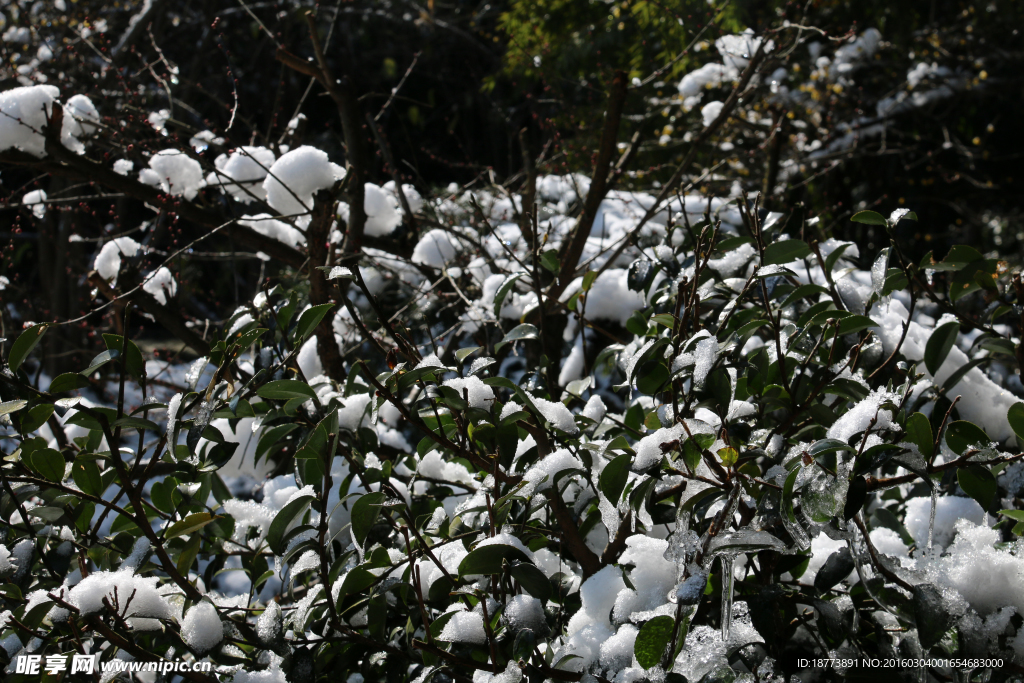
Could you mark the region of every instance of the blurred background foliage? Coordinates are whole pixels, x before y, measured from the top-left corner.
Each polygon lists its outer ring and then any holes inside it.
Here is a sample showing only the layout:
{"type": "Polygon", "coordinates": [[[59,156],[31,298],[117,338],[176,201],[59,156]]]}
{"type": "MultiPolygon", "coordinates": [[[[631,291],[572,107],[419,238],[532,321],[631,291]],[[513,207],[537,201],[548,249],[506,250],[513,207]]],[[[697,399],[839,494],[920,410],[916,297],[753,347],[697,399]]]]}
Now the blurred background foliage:
{"type": "MultiPolygon", "coordinates": [[[[98,142],[110,158],[136,157],[170,146],[185,147],[194,133],[208,128],[224,139],[223,147],[312,143],[342,163],[345,153],[335,107],[321,89],[274,59],[278,47],[308,58],[312,53],[306,14],[312,10],[331,65],[352,80],[365,111],[375,117],[399,175],[426,195],[443,195],[450,183],[521,187],[525,155],[536,160],[538,173],[590,172],[613,72],[624,69],[631,82],[620,145],[635,139],[637,151],[619,186],[647,190],[666,180],[690,146],[688,134],[701,130],[700,106],[684,112],[676,89],[681,76],[718,57],[713,41],[728,33],[781,29],[775,61],[792,89],[807,93],[806,108],[766,99],[751,106],[779,128],[768,143],[763,126],[738,120],[697,148],[692,173],[722,165],[697,188],[709,194],[727,194],[738,179],[745,190],[765,189],[764,205],[802,218],[819,217],[815,230],[858,242],[866,255],[885,245],[877,228],[848,221],[853,211],[885,205],[913,208],[922,220],[900,225],[905,250],[917,258],[962,242],[1017,263],[1024,252],[1019,164],[1024,147],[1021,130],[1024,3],[1005,0],[838,1],[574,0],[360,0],[317,3],[226,0],[155,0],[145,3],[80,0],[57,5],[12,3],[3,7],[2,88],[15,87],[31,54],[14,32],[46,21],[54,58],[36,67],[35,74],[103,103],[115,100],[134,115],[106,119],[108,131],[98,142]],[[876,101],[906,89],[908,70],[925,61],[966,75],[966,86],[946,98],[892,117],[883,135],[800,167],[776,190],[771,158],[797,158],[798,125],[827,141],[842,134],[844,124],[873,115],[876,101]],[[834,50],[873,26],[883,37],[878,50],[850,87],[813,79],[812,41],[834,50]],[[169,117],[162,132],[149,125],[150,112],[167,109],[169,117]],[[301,107],[306,117],[293,132],[287,126],[301,107]]],[[[23,207],[0,211],[0,272],[13,283],[4,294],[37,319],[70,318],[88,309],[87,272],[95,240],[137,228],[143,220],[162,220],[137,203],[115,198],[109,202],[63,203],[39,222],[23,207]],[[71,233],[87,241],[67,242],[71,233]]],[[[259,260],[222,257],[183,263],[181,304],[197,319],[213,319],[224,301],[245,301],[266,272],[259,260]]],[[[3,170],[3,196],[11,203],[42,180],[22,170],[3,170]]],[[[370,180],[381,184],[393,176],[379,153],[370,180]]],[[[175,245],[181,228],[176,223],[160,227],[175,245]]],[[[204,193],[200,202],[225,202],[217,193],[204,193]]],[[[91,334],[86,319],[80,335],[91,334]]]]}

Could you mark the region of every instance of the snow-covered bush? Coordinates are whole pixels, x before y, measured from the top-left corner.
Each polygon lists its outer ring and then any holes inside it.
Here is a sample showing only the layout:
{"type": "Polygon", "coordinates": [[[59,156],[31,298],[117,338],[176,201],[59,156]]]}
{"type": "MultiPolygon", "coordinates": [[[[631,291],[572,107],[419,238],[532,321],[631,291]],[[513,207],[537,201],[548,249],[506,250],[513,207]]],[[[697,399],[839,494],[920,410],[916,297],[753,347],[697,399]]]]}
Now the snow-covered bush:
{"type": "MultiPolygon", "coordinates": [[[[912,259],[898,233],[920,218],[906,209],[859,210],[843,220],[886,237],[882,250],[837,239],[798,206],[769,212],[739,167],[719,193],[700,191],[687,158],[666,184],[627,190],[616,183],[634,151],[617,158],[628,83],[622,72],[610,83],[603,138],[589,174],[561,174],[531,158],[518,183],[427,188],[373,177],[371,137],[385,160],[391,151],[347,78],[335,78],[316,41],[311,62],[280,47],[279,62],[318,83],[337,106],[346,154],[300,137],[298,115],[285,128],[290,139],[232,142],[227,129],[174,136],[170,109],[146,114],[149,153],[116,145],[116,120],[131,110],[47,86],[23,84],[0,95],[0,108],[33,126],[0,125],[5,162],[117,192],[147,216],[126,235],[104,229],[92,244],[90,322],[103,331],[81,365],[56,374],[46,365],[75,319],[5,326],[0,391],[0,659],[8,680],[35,680],[16,667],[19,656],[208,661],[213,670],[169,673],[167,680],[259,682],[338,680],[438,681],[782,681],[814,674],[801,660],[933,660],[909,673],[917,680],[1002,680],[1024,665],[1024,452],[1020,269],[967,245],[912,259]],[[219,263],[251,256],[260,286],[203,319],[182,304],[188,260],[221,240],[219,263]],[[173,355],[155,355],[153,341],[134,334],[139,318],[177,339],[173,355]]],[[[794,47],[794,31],[720,36],[713,61],[686,75],[678,87],[702,145],[735,115],[756,126],[755,105],[781,97],[773,61],[794,47]]],[[[837,46],[817,78],[846,83],[882,37],[871,29],[837,46]]],[[[19,192],[27,220],[53,221],[62,186],[19,192]]],[[[914,86],[949,73],[915,70],[914,86]]],[[[766,189],[790,180],[784,165],[766,189]]]]}

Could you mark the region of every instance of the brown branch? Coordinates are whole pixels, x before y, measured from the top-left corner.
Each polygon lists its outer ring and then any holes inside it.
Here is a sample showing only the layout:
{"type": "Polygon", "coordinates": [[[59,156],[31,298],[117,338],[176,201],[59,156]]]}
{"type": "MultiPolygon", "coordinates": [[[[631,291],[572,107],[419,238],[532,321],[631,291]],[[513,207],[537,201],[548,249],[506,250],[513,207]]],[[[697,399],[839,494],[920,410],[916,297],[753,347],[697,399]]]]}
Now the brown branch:
{"type": "MultiPolygon", "coordinates": [[[[314,196],[312,218],[307,230],[309,261],[310,304],[314,306],[331,303],[331,285],[327,278],[327,274],[319,268],[327,265],[329,232],[334,219],[335,209],[334,197],[330,191],[322,190],[314,196]]],[[[329,314],[321,320],[316,329],[317,348],[326,373],[334,379],[344,378],[345,373],[340,350],[334,334],[333,323],[334,316],[329,314]]]]}
{"type": "MultiPolygon", "coordinates": [[[[121,300],[126,304],[133,303],[139,306],[154,318],[157,322],[201,356],[210,355],[210,345],[186,325],[185,320],[174,312],[170,307],[162,305],[154,298],[142,289],[138,289],[134,294],[121,300]]],[[[91,271],[87,276],[87,281],[109,300],[114,301],[118,295],[102,277],[95,271],[91,271]]]]}
{"type": "Polygon", "coordinates": [[[554,514],[557,523],[562,531],[563,540],[566,548],[581,567],[584,578],[591,576],[602,568],[602,561],[586,544],[584,539],[580,536],[578,527],[556,487],[552,485],[551,489],[544,492],[554,514]]]}
{"type": "Polygon", "coordinates": [[[594,166],[591,185],[588,191],[582,212],[572,234],[567,240],[559,255],[562,265],[556,282],[549,294],[549,300],[557,300],[572,279],[590,233],[599,208],[607,193],[609,173],[613,155],[615,151],[622,114],[627,92],[627,74],[618,70],[613,77],[608,98],[608,103],[600,145],[594,166]]]}
{"type": "MultiPolygon", "coordinates": [[[[45,132],[47,157],[41,158],[13,150],[0,153],[0,163],[29,166],[49,174],[67,176],[88,183],[96,183],[144,202],[158,209],[164,209],[188,221],[207,228],[218,228],[225,223],[224,217],[217,213],[200,207],[180,197],[173,197],[156,188],[119,174],[97,162],[77,154],[63,145],[59,139],[63,118],[61,104],[54,102],[45,132]]],[[[230,234],[240,242],[267,254],[291,267],[300,268],[305,261],[305,256],[299,251],[272,237],[267,236],[239,224],[234,224],[227,228],[230,234]]]]}

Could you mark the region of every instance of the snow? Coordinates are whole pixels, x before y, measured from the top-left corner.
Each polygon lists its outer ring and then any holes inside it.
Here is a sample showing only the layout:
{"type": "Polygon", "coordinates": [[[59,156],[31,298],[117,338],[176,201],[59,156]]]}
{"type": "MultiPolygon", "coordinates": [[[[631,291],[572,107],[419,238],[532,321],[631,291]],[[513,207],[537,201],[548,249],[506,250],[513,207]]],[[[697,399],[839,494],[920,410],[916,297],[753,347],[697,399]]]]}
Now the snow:
{"type": "Polygon", "coordinates": [[[16,568],[16,561],[12,558],[11,553],[6,546],[0,545],[0,575],[4,575],[15,570],[16,568]]]}
{"type": "Polygon", "coordinates": [[[345,176],[344,169],[330,161],[326,153],[310,146],[301,146],[282,155],[271,167],[263,185],[269,205],[283,215],[296,215],[305,214],[313,209],[313,195],[318,191],[332,187],[334,183],[345,176]]]}
{"type": "Polygon", "coordinates": [[[676,583],[677,569],[675,564],[665,558],[668,541],[637,534],[626,539],[626,548],[619,560],[620,565],[635,565],[630,572],[630,581],[636,589],[623,588],[616,598],[613,613],[616,621],[626,621],[635,612],[652,610],[666,603],[666,596],[676,583]]]}
{"type": "Polygon", "coordinates": [[[447,369],[435,353],[432,353],[424,357],[414,368],[417,369],[432,367],[443,369],[447,369]]]}
{"type": "Polygon", "coordinates": [[[590,397],[585,405],[581,415],[597,422],[602,420],[607,411],[607,407],[602,399],[599,395],[595,394],[590,397]]]}
{"type": "Polygon", "coordinates": [[[635,641],[640,629],[631,624],[623,624],[614,635],[601,644],[599,652],[599,661],[602,667],[615,671],[621,670],[629,667],[633,660],[635,641]]]}
{"type": "Polygon", "coordinates": [[[238,220],[239,224],[250,228],[261,234],[271,237],[292,247],[300,247],[305,244],[306,240],[305,236],[301,231],[285,222],[274,218],[264,212],[251,216],[247,215],[238,220]]]}
{"type": "Polygon", "coordinates": [[[181,638],[189,648],[198,653],[206,653],[222,641],[224,636],[222,622],[214,605],[206,601],[201,601],[189,609],[185,614],[181,624],[181,638]]]}
{"type": "MultiPolygon", "coordinates": [[[[33,85],[11,89],[0,93],[0,151],[13,148],[37,157],[43,157],[45,153],[45,141],[42,132],[46,126],[53,102],[59,97],[59,88],[51,85],[33,85]]],[[[84,147],[75,136],[83,133],[83,126],[66,112],[62,122],[61,141],[64,146],[78,153],[84,153],[84,147]]],[[[80,105],[83,111],[88,114],[85,102],[81,99],[75,101],[75,112],[80,105]]]]}
{"type": "Polygon", "coordinates": [[[746,601],[737,601],[732,603],[732,618],[728,642],[723,642],[721,631],[704,625],[693,627],[687,636],[686,645],[676,658],[672,671],[683,676],[689,681],[699,681],[710,672],[722,666],[728,667],[728,654],[742,646],[752,643],[760,643],[764,640],[753,627],[746,601]]]}
{"type": "MultiPolygon", "coordinates": [[[[587,295],[584,312],[587,319],[614,321],[624,326],[632,314],[647,305],[642,293],[628,290],[628,271],[621,268],[610,268],[597,277],[587,295]]],[[[571,282],[562,298],[566,300],[578,290],[582,283],[582,277],[571,282]]]]}
{"type": "Polygon", "coordinates": [[[527,393],[531,401],[544,419],[552,425],[552,427],[568,434],[578,434],[579,430],[575,422],[575,418],[569,409],[562,403],[557,401],[553,402],[531,395],[527,393]]]}
{"type": "Polygon", "coordinates": [[[885,402],[900,403],[898,398],[894,393],[886,391],[883,387],[873,391],[851,409],[844,413],[827,431],[827,437],[846,442],[854,435],[867,430],[872,420],[876,420],[871,430],[886,430],[893,424],[891,410],[880,409],[880,405],[885,402]]]}
{"type": "Polygon", "coordinates": [[[449,642],[462,642],[474,644],[483,644],[486,640],[482,614],[475,612],[467,612],[461,611],[455,613],[445,625],[438,637],[439,640],[449,642]]]}
{"type": "Polygon", "coordinates": [[[516,596],[509,600],[505,607],[503,615],[515,632],[528,627],[536,633],[542,631],[546,624],[542,603],[537,599],[525,594],[516,596]]]}
{"type": "Polygon", "coordinates": [[[47,208],[45,203],[47,199],[47,195],[45,191],[40,189],[27,192],[22,199],[22,204],[26,206],[31,206],[34,217],[38,219],[44,218],[46,214],[47,208]]]}
{"type": "MultiPolygon", "coordinates": [[[[402,184],[401,191],[405,196],[410,209],[414,214],[420,212],[425,204],[424,199],[412,184],[402,184]]],[[[395,207],[402,207],[401,202],[398,196],[398,190],[395,182],[393,180],[386,183],[381,188],[395,197],[395,207]]]]}
{"type": "Polygon", "coordinates": [[[414,249],[411,259],[413,263],[419,264],[438,269],[444,268],[448,262],[452,261],[461,248],[460,240],[443,229],[433,229],[423,234],[414,249]]]}
{"type": "Polygon", "coordinates": [[[565,667],[577,671],[585,670],[599,657],[601,645],[614,635],[610,620],[610,614],[619,592],[625,587],[620,568],[613,566],[606,566],[588,578],[580,587],[582,606],[570,620],[566,628],[567,639],[561,651],[557,652],[555,657],[556,661],[562,656],[570,654],[578,655],[581,659],[570,661],[565,667]]]}
{"type": "Polygon", "coordinates": [[[267,195],[263,185],[269,169],[274,165],[276,158],[273,152],[265,147],[251,146],[243,146],[228,154],[218,156],[215,162],[216,171],[209,174],[206,181],[208,186],[218,186],[224,193],[245,204],[265,200],[267,195]]]}
{"type": "MultiPolygon", "coordinates": [[[[725,35],[715,40],[715,47],[721,56],[725,64],[738,70],[744,68],[748,65],[750,57],[756,52],[761,45],[763,39],[754,35],[753,29],[748,28],[740,34],[725,35]]],[[[769,40],[764,47],[764,52],[770,52],[773,48],[773,42],[769,40]]]]}
{"type": "Polygon", "coordinates": [[[720,114],[724,106],[722,102],[718,101],[712,101],[705,105],[701,109],[702,121],[705,128],[711,125],[717,118],[720,114]]]}
{"type": "Polygon", "coordinates": [[[909,557],[909,550],[898,533],[890,529],[882,527],[879,527],[872,530],[869,534],[870,539],[877,551],[886,555],[894,557],[909,557]]]}
{"type": "MultiPolygon", "coordinates": [[[[477,669],[473,672],[472,683],[519,683],[523,678],[523,672],[515,661],[510,660],[507,664],[505,669],[500,673],[492,675],[485,671],[477,669]]],[[[420,679],[416,679],[413,683],[421,683],[420,679]]],[[[421,677],[425,677],[430,670],[421,677]]]]}
{"type": "Polygon", "coordinates": [[[141,248],[140,244],[130,237],[125,236],[114,239],[104,244],[95,258],[93,267],[103,279],[109,281],[112,286],[116,284],[117,276],[120,269],[122,256],[130,258],[136,256],[141,248]]]}
{"type": "Polygon", "coordinates": [[[65,129],[76,138],[85,135],[90,135],[96,132],[100,118],[98,111],[92,101],[86,95],[76,94],[67,100],[64,104],[64,111],[65,121],[70,120],[70,125],[65,124],[65,129]]]}
{"type": "Polygon", "coordinates": [[[551,487],[554,477],[558,472],[569,469],[583,469],[583,463],[566,449],[558,449],[544,458],[525,473],[522,480],[528,485],[522,494],[527,495],[533,491],[542,491],[551,487]]]}
{"type": "Polygon", "coordinates": [[[455,390],[460,398],[468,396],[468,402],[471,407],[478,408],[489,411],[493,403],[496,399],[492,388],[485,384],[477,375],[464,378],[455,378],[444,381],[443,386],[449,387],[455,390]]]}
{"type": "Polygon", "coordinates": [[[367,411],[367,407],[371,399],[370,394],[355,394],[342,400],[343,406],[338,410],[339,422],[339,426],[343,429],[355,431],[361,426],[366,426],[369,422],[369,416],[367,411]]]}
{"type": "MultiPolygon", "coordinates": [[[[211,427],[221,432],[227,442],[240,444],[231,458],[217,471],[221,477],[246,477],[256,480],[261,480],[272,470],[272,463],[262,459],[258,464],[254,464],[256,448],[261,433],[259,429],[253,430],[254,418],[241,418],[236,421],[217,417],[210,422],[211,427]]],[[[206,443],[202,440],[199,447],[206,443]]]]}
{"type": "Polygon", "coordinates": [[[373,183],[366,183],[364,187],[364,208],[367,217],[364,230],[365,234],[372,237],[383,237],[391,234],[403,220],[397,204],[397,198],[392,192],[388,192],[373,183]]]}
{"type": "Polygon", "coordinates": [[[141,171],[139,175],[139,181],[146,184],[159,187],[162,191],[173,196],[181,196],[190,201],[196,197],[200,188],[205,185],[202,169],[199,163],[180,150],[171,148],[162,150],[151,156],[148,163],[149,167],[141,171]]]}
{"type": "Polygon", "coordinates": [[[942,555],[931,559],[923,558],[919,563],[934,583],[956,590],[980,615],[985,616],[1005,606],[1012,606],[1019,613],[1024,613],[1024,582],[1020,581],[1024,573],[1024,560],[1021,556],[1020,540],[1005,550],[994,547],[1000,539],[998,530],[976,525],[968,519],[961,519],[955,523],[955,539],[942,555]]]}
{"type": "MultiPolygon", "coordinates": [[[[636,456],[632,467],[637,471],[643,471],[660,462],[664,454],[661,448],[662,444],[678,440],[686,439],[688,435],[686,429],[688,428],[690,434],[713,434],[714,430],[707,424],[698,420],[686,420],[686,428],[681,424],[659,429],[645,436],[634,445],[636,456]]],[[[692,486],[698,482],[691,482],[692,486]]],[[[691,490],[689,485],[687,491],[691,490]]]]}
{"type": "Polygon", "coordinates": [[[711,336],[698,341],[694,351],[695,366],[693,373],[693,381],[696,387],[702,387],[718,356],[719,348],[717,338],[711,336]]]}
{"type": "Polygon", "coordinates": [[[733,80],[738,77],[738,72],[733,68],[717,63],[708,63],[685,75],[678,85],[678,91],[685,98],[699,98],[705,89],[718,86],[727,81],[733,80]]]}
{"type": "Polygon", "coordinates": [[[475,488],[475,481],[466,467],[459,463],[447,462],[443,460],[441,454],[436,450],[431,450],[422,457],[416,468],[417,475],[443,481],[450,481],[464,484],[475,488]]]}
{"type": "MultiPolygon", "coordinates": [[[[1006,416],[1009,408],[1020,400],[1011,391],[996,384],[980,368],[973,368],[947,393],[951,396],[963,396],[956,406],[961,418],[980,426],[989,437],[999,442],[1003,442],[1012,437],[1013,433],[1006,416]]],[[[971,360],[956,344],[951,348],[945,360],[933,377],[922,361],[927,342],[934,329],[933,325],[926,326],[916,320],[911,320],[900,352],[909,360],[919,363],[916,368],[940,387],[951,375],[971,360]]],[[[868,315],[880,325],[871,329],[883,342],[883,352],[886,356],[892,353],[900,339],[903,323],[908,319],[908,310],[901,301],[894,299],[886,306],[874,305],[868,315]]]]}
{"type": "Polygon", "coordinates": [[[492,545],[507,545],[516,548],[529,558],[533,558],[533,553],[524,545],[520,539],[508,532],[502,532],[482,540],[476,544],[475,549],[492,545]]]}
{"type": "Polygon", "coordinates": [[[323,367],[318,352],[318,340],[316,336],[311,336],[301,347],[296,357],[296,362],[304,377],[308,380],[323,374],[323,367]]]}
{"type": "Polygon", "coordinates": [[[168,268],[162,266],[147,276],[142,285],[144,291],[148,293],[152,296],[162,305],[166,306],[169,300],[175,296],[177,289],[177,285],[176,281],[168,268]]]}
{"type": "Polygon", "coordinates": [[[83,615],[95,614],[107,610],[103,603],[104,597],[112,605],[119,607],[121,614],[128,617],[129,624],[134,628],[149,630],[160,627],[156,619],[168,619],[172,617],[173,611],[165,596],[158,589],[158,577],[142,577],[135,575],[133,568],[127,567],[116,572],[106,571],[96,571],[91,573],[71,589],[66,602],[78,608],[83,615]],[[126,598],[134,594],[133,598],[125,611],[126,598]]]}
{"type": "Polygon", "coordinates": [[[282,634],[282,627],[283,617],[281,608],[278,602],[272,600],[257,620],[257,633],[260,639],[263,643],[270,644],[274,643],[282,634]]]}
{"type": "Polygon", "coordinates": [[[132,161],[124,159],[119,159],[114,162],[113,170],[120,175],[125,176],[132,172],[134,165],[132,161]]]}
{"type": "MultiPolygon", "coordinates": [[[[937,500],[933,540],[934,545],[940,548],[948,546],[954,539],[957,521],[964,519],[975,525],[984,525],[986,518],[986,513],[974,499],[965,497],[951,496],[940,496],[937,500]]],[[[920,549],[927,547],[931,512],[931,498],[927,496],[909,499],[906,503],[906,511],[904,525],[920,549]]]]}

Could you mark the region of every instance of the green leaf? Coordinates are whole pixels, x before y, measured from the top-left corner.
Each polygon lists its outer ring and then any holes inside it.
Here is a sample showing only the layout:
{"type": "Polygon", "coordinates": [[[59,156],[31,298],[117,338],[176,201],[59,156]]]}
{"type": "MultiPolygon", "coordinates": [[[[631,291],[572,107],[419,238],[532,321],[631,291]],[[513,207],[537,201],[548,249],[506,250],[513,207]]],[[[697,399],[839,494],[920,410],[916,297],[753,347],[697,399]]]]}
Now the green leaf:
{"type": "Polygon", "coordinates": [[[0,416],[8,415],[23,409],[29,403],[27,400],[19,399],[12,400],[0,403],[0,416]]]}
{"type": "Polygon", "coordinates": [[[648,395],[653,395],[660,391],[665,384],[670,378],[670,373],[668,368],[664,362],[656,361],[652,361],[643,364],[637,373],[635,379],[636,386],[639,391],[648,395]]]}
{"type": "Polygon", "coordinates": [[[347,573],[344,579],[339,595],[339,600],[345,596],[360,593],[366,590],[376,582],[377,577],[361,566],[357,566],[347,573]]]}
{"type": "Polygon", "coordinates": [[[387,497],[381,491],[364,495],[357,500],[352,507],[351,516],[352,531],[357,543],[360,547],[364,544],[366,537],[380,515],[382,505],[387,497]]]}
{"type": "Polygon", "coordinates": [[[326,273],[325,278],[327,280],[333,280],[337,279],[352,280],[356,279],[350,268],[339,266],[318,266],[317,269],[326,273]]]}
{"type": "Polygon", "coordinates": [[[270,381],[255,391],[259,397],[275,400],[289,400],[294,398],[307,399],[317,399],[316,394],[310,386],[304,382],[296,380],[286,379],[270,381]]]}
{"type": "Polygon", "coordinates": [[[666,615],[661,615],[650,620],[641,627],[637,635],[634,645],[634,654],[638,663],[645,669],[650,669],[660,664],[670,642],[675,623],[673,617],[666,615]]]}
{"type": "Polygon", "coordinates": [[[189,541],[179,554],[176,563],[176,568],[182,575],[187,576],[191,567],[199,552],[201,545],[201,538],[197,536],[189,541]]]}
{"type": "Polygon", "coordinates": [[[1008,517],[1018,522],[1024,522],[1024,510],[1000,510],[999,513],[1008,517]]]}
{"type": "Polygon", "coordinates": [[[864,224],[877,225],[885,226],[887,223],[886,219],[880,214],[876,212],[868,210],[855,213],[851,218],[852,221],[864,224]]]}
{"type": "Polygon", "coordinates": [[[795,260],[804,258],[812,253],[805,240],[791,239],[773,243],[766,248],[763,256],[762,265],[769,265],[790,263],[795,260]]]}
{"type": "Polygon", "coordinates": [[[525,273],[519,272],[508,276],[500,284],[494,298],[493,312],[496,318],[500,318],[500,311],[506,297],[511,290],[517,280],[521,278],[525,273]]]}
{"type": "Polygon", "coordinates": [[[72,477],[75,483],[83,492],[96,496],[101,496],[103,492],[102,480],[99,469],[94,461],[84,459],[80,457],[76,460],[72,466],[72,477]]]}
{"type": "Polygon", "coordinates": [[[929,268],[937,269],[933,266],[938,265],[943,266],[938,270],[958,270],[975,261],[981,260],[984,258],[982,254],[972,247],[964,245],[954,245],[950,249],[945,258],[938,264],[934,264],[929,268]]]}
{"type": "Polygon", "coordinates": [[[294,423],[290,423],[267,428],[263,430],[258,442],[255,453],[255,461],[257,462],[273,449],[283,438],[300,426],[294,423]]]}
{"type": "Polygon", "coordinates": [[[738,451],[734,448],[730,447],[725,447],[717,451],[720,460],[725,467],[732,467],[737,462],[739,455],[738,451]]]}
{"type": "Polygon", "coordinates": [[[784,483],[782,495],[783,510],[787,517],[792,524],[797,522],[795,513],[793,500],[795,483],[798,475],[802,468],[799,464],[788,475],[784,483]]]}
{"type": "Polygon", "coordinates": [[[28,434],[33,432],[43,426],[43,423],[47,421],[53,413],[53,403],[41,403],[38,405],[33,405],[22,417],[22,431],[28,434]]]}
{"type": "Polygon", "coordinates": [[[49,481],[56,482],[60,482],[64,479],[65,467],[65,461],[63,456],[59,451],[49,448],[44,448],[34,451],[31,455],[31,461],[33,468],[49,481]]]}
{"type": "Polygon", "coordinates": [[[483,347],[475,346],[473,347],[469,347],[458,349],[455,353],[456,359],[461,363],[470,355],[481,349],[483,347]]]}
{"type": "Polygon", "coordinates": [[[13,343],[8,359],[8,364],[12,372],[16,372],[26,358],[40,341],[48,326],[47,324],[40,324],[23,331],[13,343]]]}
{"type": "Polygon", "coordinates": [[[121,417],[113,423],[112,427],[120,427],[132,429],[139,431],[149,430],[155,432],[161,432],[160,427],[154,422],[147,419],[135,417],[121,417]]]}
{"type": "Polygon", "coordinates": [[[1007,414],[1007,418],[1011,428],[1018,437],[1024,440],[1024,402],[1019,402],[1011,406],[1007,414]]]}
{"type": "Polygon", "coordinates": [[[594,282],[598,275],[598,271],[591,270],[586,273],[583,278],[581,289],[585,292],[589,291],[592,287],[594,282]]]}
{"type": "MultiPolygon", "coordinates": [[[[906,428],[906,434],[909,441],[915,444],[922,455],[926,459],[930,459],[934,449],[934,437],[930,422],[926,416],[920,412],[916,412],[908,418],[906,428]]],[[[1023,410],[1024,404],[1020,404],[1023,410]]]]}
{"type": "Polygon", "coordinates": [[[311,334],[334,305],[333,303],[328,303],[310,307],[301,314],[294,330],[294,338],[296,344],[307,338],[311,334]]]}
{"type": "Polygon", "coordinates": [[[838,334],[843,335],[856,333],[871,327],[877,327],[878,323],[866,316],[856,314],[843,317],[840,321],[838,328],[838,334]]]}
{"type": "Polygon", "coordinates": [[[669,329],[673,329],[676,321],[674,315],[667,313],[658,314],[651,317],[651,322],[659,324],[669,329]]]}
{"type": "Polygon", "coordinates": [[[602,471],[599,478],[599,486],[602,492],[612,505],[617,505],[628,478],[631,460],[631,454],[625,453],[616,457],[608,463],[602,471]]]}
{"type": "Polygon", "coordinates": [[[88,379],[80,373],[70,372],[56,376],[51,383],[48,389],[49,393],[61,393],[84,388],[90,385],[88,379]]]}
{"type": "Polygon", "coordinates": [[[513,648],[513,659],[517,662],[521,660],[529,662],[536,644],[536,637],[534,633],[531,629],[525,628],[520,630],[516,637],[513,648]]]}
{"type": "Polygon", "coordinates": [[[845,442],[838,439],[828,438],[814,442],[808,450],[808,453],[816,458],[826,454],[841,451],[847,451],[854,452],[856,451],[845,442]]]}
{"type": "Polygon", "coordinates": [[[528,323],[524,323],[517,326],[508,332],[501,341],[495,345],[495,352],[499,351],[502,347],[513,342],[528,339],[537,339],[539,335],[538,330],[534,325],[528,323]]]}
{"type": "Polygon", "coordinates": [[[186,516],[184,519],[173,524],[168,528],[165,534],[165,539],[170,539],[185,535],[189,535],[201,529],[218,518],[208,512],[201,512],[186,516]]]}
{"type": "Polygon", "coordinates": [[[496,574],[502,572],[503,560],[525,562],[529,562],[529,558],[520,550],[516,547],[504,544],[493,544],[474,549],[461,560],[458,570],[459,576],[482,575],[496,574]]]}
{"type": "Polygon", "coordinates": [[[541,254],[540,259],[540,263],[544,268],[553,273],[558,274],[560,267],[557,250],[549,249],[541,254]]]}
{"type": "Polygon", "coordinates": [[[271,524],[267,536],[268,544],[274,554],[281,555],[285,549],[284,538],[289,526],[296,517],[301,514],[315,497],[311,495],[302,495],[287,504],[277,514],[271,524]]]}
{"type": "Polygon", "coordinates": [[[969,448],[977,446],[986,447],[991,441],[986,433],[980,428],[969,421],[961,420],[949,423],[945,435],[946,444],[958,455],[963,455],[969,448]]]}
{"type": "Polygon", "coordinates": [[[88,377],[101,367],[112,360],[116,359],[120,354],[119,349],[109,349],[98,354],[93,359],[87,368],[80,373],[82,376],[88,377]]]}
{"type": "Polygon", "coordinates": [[[822,286],[814,284],[806,284],[798,287],[791,292],[781,304],[781,308],[785,308],[802,299],[810,297],[819,294],[828,293],[828,289],[822,286]]]}
{"type": "Polygon", "coordinates": [[[538,599],[543,603],[549,599],[551,594],[551,584],[547,577],[542,571],[532,564],[519,562],[512,565],[510,569],[510,574],[529,594],[538,599]]]}
{"type": "MultiPolygon", "coordinates": [[[[125,366],[128,373],[134,377],[139,378],[145,376],[145,366],[141,352],[137,345],[132,341],[128,340],[127,356],[125,366]]],[[[103,334],[103,338],[108,350],[116,350],[120,354],[124,347],[124,339],[121,335],[109,334],[103,334]]]]}
{"type": "Polygon", "coordinates": [[[979,503],[983,509],[988,510],[997,491],[997,481],[989,469],[980,465],[969,465],[958,470],[957,477],[959,485],[968,495],[979,503]]]}
{"type": "Polygon", "coordinates": [[[856,516],[863,506],[867,498],[867,484],[866,479],[862,476],[855,476],[850,482],[844,506],[843,516],[845,520],[849,520],[856,516]]]}
{"type": "Polygon", "coordinates": [[[831,273],[835,265],[849,247],[854,245],[852,243],[846,242],[839,245],[825,257],[825,270],[831,273]]]}
{"type": "Polygon", "coordinates": [[[924,357],[926,367],[929,373],[934,376],[942,365],[955,342],[960,330],[960,324],[954,321],[944,324],[933,331],[927,342],[924,357]]]}

